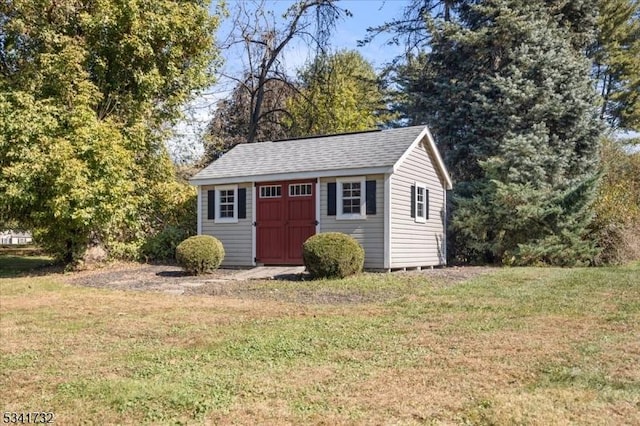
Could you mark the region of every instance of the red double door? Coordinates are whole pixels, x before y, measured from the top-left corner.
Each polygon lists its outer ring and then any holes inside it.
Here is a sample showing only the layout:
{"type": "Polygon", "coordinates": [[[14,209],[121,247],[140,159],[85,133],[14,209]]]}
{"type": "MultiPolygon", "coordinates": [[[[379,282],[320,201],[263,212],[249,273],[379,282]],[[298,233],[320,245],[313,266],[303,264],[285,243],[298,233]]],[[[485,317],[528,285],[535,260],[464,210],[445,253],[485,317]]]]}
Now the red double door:
{"type": "Polygon", "coordinates": [[[306,239],[315,234],[316,226],[316,186],[315,181],[301,180],[299,181],[291,181],[260,183],[256,185],[256,250],[257,262],[265,264],[283,264],[302,265],[302,246],[306,239]]]}

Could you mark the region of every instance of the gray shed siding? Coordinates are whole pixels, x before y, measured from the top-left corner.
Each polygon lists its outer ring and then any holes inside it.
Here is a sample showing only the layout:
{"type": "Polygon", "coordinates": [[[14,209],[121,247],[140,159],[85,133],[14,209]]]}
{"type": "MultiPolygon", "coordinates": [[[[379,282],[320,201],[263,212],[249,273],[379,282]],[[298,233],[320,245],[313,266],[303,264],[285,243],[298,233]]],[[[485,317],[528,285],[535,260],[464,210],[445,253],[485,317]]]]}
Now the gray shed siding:
{"type": "Polygon", "coordinates": [[[391,197],[390,245],[391,259],[390,268],[430,266],[446,264],[444,233],[445,221],[445,191],[442,183],[437,173],[425,144],[420,142],[409,154],[400,165],[395,173],[391,175],[390,189],[391,197]],[[411,216],[411,187],[417,182],[426,185],[429,192],[429,219],[424,223],[418,223],[411,216]]]}
{"type": "Polygon", "coordinates": [[[253,266],[252,233],[253,210],[252,195],[253,187],[251,183],[238,184],[238,188],[246,188],[246,219],[239,219],[237,223],[217,223],[207,218],[208,194],[208,190],[213,190],[216,186],[204,186],[200,187],[201,193],[201,202],[202,234],[207,235],[211,235],[219,239],[222,243],[225,249],[225,257],[221,266],[253,266]]]}
{"type": "Polygon", "coordinates": [[[384,175],[367,175],[366,180],[376,180],[376,215],[368,215],[366,219],[356,220],[338,220],[336,216],[327,216],[327,209],[328,205],[327,198],[327,182],[336,182],[336,178],[321,178],[320,183],[320,232],[341,232],[352,236],[362,245],[365,251],[365,262],[364,267],[371,269],[380,269],[384,268],[384,175]]]}

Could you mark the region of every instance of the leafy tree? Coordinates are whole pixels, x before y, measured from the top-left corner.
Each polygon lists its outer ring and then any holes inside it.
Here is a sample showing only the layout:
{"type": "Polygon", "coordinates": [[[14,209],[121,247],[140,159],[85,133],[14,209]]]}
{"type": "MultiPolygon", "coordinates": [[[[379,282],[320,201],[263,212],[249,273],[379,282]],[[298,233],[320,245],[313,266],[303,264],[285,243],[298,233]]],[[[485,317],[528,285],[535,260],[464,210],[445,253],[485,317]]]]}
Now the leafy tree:
{"type": "Polygon", "coordinates": [[[605,138],[602,151],[603,178],[598,190],[598,195],[594,206],[595,210],[595,219],[591,225],[597,244],[601,251],[596,259],[597,263],[607,263],[611,264],[622,263],[634,260],[640,260],[640,242],[637,237],[640,233],[640,152],[630,153],[625,149],[621,141],[605,138]]]}
{"type": "MultiPolygon", "coordinates": [[[[264,1],[237,1],[233,17],[233,30],[223,45],[223,49],[230,49],[236,46],[242,46],[241,58],[246,66],[241,75],[222,73],[222,76],[235,82],[234,92],[230,103],[221,106],[234,114],[242,114],[242,117],[232,117],[232,122],[241,124],[235,136],[239,141],[251,143],[260,139],[260,134],[271,133],[260,129],[266,122],[269,127],[282,112],[279,103],[274,101],[273,90],[279,90],[286,85],[293,91],[294,87],[283,65],[283,53],[292,41],[303,42],[319,51],[323,50],[328,43],[328,37],[337,20],[341,17],[351,15],[348,11],[337,6],[337,0],[298,0],[287,9],[283,16],[285,24],[277,26],[273,12],[267,9],[264,1]],[[269,109],[269,101],[277,108],[269,109]]],[[[223,141],[222,144],[214,140],[213,146],[233,146],[234,142],[223,141]]],[[[217,123],[212,123],[210,129],[214,131],[221,126],[217,123]]],[[[227,134],[218,135],[211,133],[214,138],[227,137],[227,134]]],[[[207,155],[208,159],[212,159],[216,156],[207,155]]]]}
{"type": "Polygon", "coordinates": [[[593,72],[597,82],[602,101],[600,116],[607,121],[613,129],[640,130],[640,2],[635,0],[607,0],[599,2],[600,15],[598,21],[598,37],[593,53],[594,65],[593,72]]]}
{"type": "Polygon", "coordinates": [[[324,134],[373,129],[390,119],[386,111],[385,95],[374,69],[360,54],[354,51],[342,51],[332,55],[321,55],[300,72],[301,88],[299,95],[291,98],[289,104],[291,134],[298,136],[324,134]]]}
{"type": "MultiPolygon", "coordinates": [[[[587,236],[597,180],[599,136],[601,128],[594,111],[595,95],[588,73],[589,67],[582,49],[588,42],[589,27],[582,34],[560,16],[560,2],[506,0],[494,0],[473,5],[460,14],[460,24],[433,22],[432,52],[425,55],[424,71],[418,74],[416,97],[424,109],[456,182],[454,190],[455,205],[452,222],[456,255],[462,260],[499,261],[520,264],[540,263],[571,264],[589,261],[595,252],[587,236]]],[[[580,23],[591,21],[581,16],[580,23]]]]}
{"type": "MultiPolygon", "coordinates": [[[[252,104],[252,92],[248,87],[251,83],[251,78],[248,77],[245,82],[237,84],[229,97],[218,102],[217,107],[207,127],[204,143],[205,151],[202,162],[205,166],[236,145],[247,141],[247,132],[250,127],[252,104]]],[[[279,140],[289,136],[289,126],[287,125],[289,113],[287,105],[288,99],[296,93],[297,89],[291,83],[278,79],[270,79],[263,84],[262,113],[259,126],[256,127],[255,141],[279,140]]]]}
{"type": "Polygon", "coordinates": [[[0,4],[0,175],[0,218],[16,220],[34,229],[43,244],[68,263],[78,257],[92,240],[129,238],[152,227],[153,215],[149,209],[153,204],[155,187],[173,180],[173,170],[163,145],[167,127],[179,116],[179,107],[196,90],[207,86],[211,80],[210,66],[216,58],[212,35],[217,25],[217,18],[209,16],[207,4],[199,0],[184,1],[158,0],[151,2],[124,0],[79,1],[75,0],[40,1],[14,0],[0,4]]]}

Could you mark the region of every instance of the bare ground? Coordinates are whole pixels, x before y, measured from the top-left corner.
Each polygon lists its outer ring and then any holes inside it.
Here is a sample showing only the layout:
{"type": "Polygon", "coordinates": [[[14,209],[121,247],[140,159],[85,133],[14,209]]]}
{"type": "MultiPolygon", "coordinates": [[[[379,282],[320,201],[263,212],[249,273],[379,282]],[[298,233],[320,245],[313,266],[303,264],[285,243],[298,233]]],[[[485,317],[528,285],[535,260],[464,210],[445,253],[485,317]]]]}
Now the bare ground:
{"type": "MultiPolygon", "coordinates": [[[[124,263],[117,263],[96,270],[76,272],[67,275],[64,280],[70,284],[89,287],[119,290],[161,292],[178,295],[204,295],[250,299],[260,299],[304,303],[337,304],[363,303],[390,299],[398,295],[394,289],[369,292],[340,291],[335,289],[327,289],[314,285],[308,274],[304,273],[279,277],[282,282],[300,282],[300,289],[279,292],[274,280],[271,284],[263,280],[241,280],[236,277],[243,270],[235,269],[220,269],[210,274],[199,276],[186,275],[179,266],[171,265],[124,263]]],[[[397,277],[405,277],[410,280],[426,278],[435,285],[450,285],[471,279],[477,276],[486,274],[496,269],[489,267],[448,267],[442,268],[427,269],[420,271],[399,271],[390,273],[397,277]]],[[[383,273],[365,273],[365,275],[379,276],[383,273]]]]}

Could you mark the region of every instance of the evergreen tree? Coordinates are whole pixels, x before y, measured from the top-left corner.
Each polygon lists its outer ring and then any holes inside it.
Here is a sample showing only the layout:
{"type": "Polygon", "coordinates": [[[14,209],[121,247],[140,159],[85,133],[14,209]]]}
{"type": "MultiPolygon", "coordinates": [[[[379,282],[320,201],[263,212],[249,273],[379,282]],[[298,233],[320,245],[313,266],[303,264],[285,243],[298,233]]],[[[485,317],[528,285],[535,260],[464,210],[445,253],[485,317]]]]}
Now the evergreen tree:
{"type": "Polygon", "coordinates": [[[640,1],[634,0],[606,0],[599,2],[598,37],[592,54],[594,62],[593,71],[601,97],[601,118],[605,119],[613,129],[640,130],[640,1]]]}
{"type": "MultiPolygon", "coordinates": [[[[523,264],[543,263],[568,265],[587,261],[595,254],[586,234],[598,175],[598,150],[601,127],[596,115],[593,86],[589,77],[589,64],[584,54],[591,28],[581,33],[564,18],[559,18],[565,2],[505,0],[493,0],[476,4],[461,12],[460,23],[433,22],[432,50],[424,62],[420,89],[414,97],[424,109],[455,180],[452,227],[456,254],[460,259],[523,264]]],[[[592,18],[577,14],[581,22],[590,22],[592,18]]]]}

